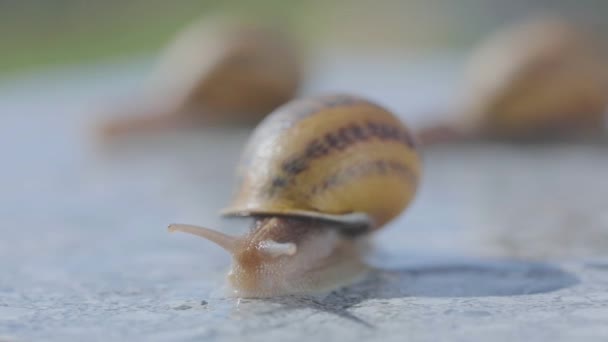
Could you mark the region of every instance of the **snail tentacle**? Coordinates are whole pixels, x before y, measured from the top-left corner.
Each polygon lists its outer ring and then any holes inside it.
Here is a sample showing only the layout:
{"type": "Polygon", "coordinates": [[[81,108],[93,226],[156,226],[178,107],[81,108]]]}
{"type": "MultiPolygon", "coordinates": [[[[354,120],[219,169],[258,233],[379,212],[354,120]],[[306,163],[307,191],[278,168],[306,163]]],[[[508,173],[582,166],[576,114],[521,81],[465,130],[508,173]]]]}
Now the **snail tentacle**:
{"type": "Polygon", "coordinates": [[[183,224],[172,224],[168,226],[169,232],[181,232],[190,234],[198,236],[206,239],[216,244],[231,253],[234,253],[238,246],[240,241],[240,238],[232,236],[213,230],[203,227],[191,225],[183,224]]]}

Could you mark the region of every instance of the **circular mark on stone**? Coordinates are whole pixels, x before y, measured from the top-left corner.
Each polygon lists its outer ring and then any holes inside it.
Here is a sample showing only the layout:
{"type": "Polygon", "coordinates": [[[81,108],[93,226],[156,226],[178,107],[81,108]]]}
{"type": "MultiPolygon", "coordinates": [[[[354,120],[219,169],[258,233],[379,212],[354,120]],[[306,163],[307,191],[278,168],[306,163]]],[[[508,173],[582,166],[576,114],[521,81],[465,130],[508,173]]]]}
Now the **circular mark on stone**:
{"type": "Polygon", "coordinates": [[[444,314],[448,315],[452,315],[454,314],[466,316],[471,317],[486,317],[491,316],[491,313],[487,311],[479,310],[461,310],[449,309],[444,312],[444,314]]]}
{"type": "Polygon", "coordinates": [[[184,304],[176,307],[174,307],[174,310],[187,310],[192,308],[191,306],[184,304]]]}
{"type": "Polygon", "coordinates": [[[346,289],[351,295],[356,294],[365,298],[429,297],[470,297],[526,295],[550,292],[575,285],[580,281],[573,275],[555,266],[543,263],[536,263],[501,261],[499,262],[472,262],[453,264],[440,264],[414,265],[400,269],[390,270],[374,269],[364,281],[346,289]]]}

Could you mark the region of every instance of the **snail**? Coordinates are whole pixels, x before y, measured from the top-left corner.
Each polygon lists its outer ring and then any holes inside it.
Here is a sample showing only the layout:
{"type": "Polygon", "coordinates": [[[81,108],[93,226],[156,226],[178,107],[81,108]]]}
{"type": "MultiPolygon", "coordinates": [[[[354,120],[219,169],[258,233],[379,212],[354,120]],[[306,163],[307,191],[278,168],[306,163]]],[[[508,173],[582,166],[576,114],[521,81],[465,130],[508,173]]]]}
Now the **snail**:
{"type": "Polygon", "coordinates": [[[465,85],[462,101],[456,105],[457,119],[422,130],[419,137],[424,145],[442,141],[488,139],[512,141],[542,141],[595,138],[602,135],[608,101],[608,56],[588,32],[559,17],[544,16],[533,18],[492,36],[474,52],[467,71],[468,81],[465,85]]]}
{"type": "Polygon", "coordinates": [[[362,259],[367,249],[370,234],[380,229],[404,210],[414,198],[420,175],[420,160],[412,134],[400,120],[384,108],[363,98],[350,95],[325,95],[295,100],[279,108],[263,120],[254,131],[245,149],[237,172],[240,180],[233,203],[222,215],[253,218],[253,222],[246,236],[236,237],[205,228],[179,224],[169,226],[169,230],[194,234],[216,243],[232,255],[233,261],[228,280],[237,297],[266,297],[282,295],[318,293],[330,290],[354,281],[365,269],[362,259]]]}
{"type": "Polygon", "coordinates": [[[179,34],[168,48],[141,99],[122,111],[124,115],[103,125],[102,136],[112,137],[134,132],[149,132],[173,127],[220,123],[256,123],[269,112],[293,98],[300,86],[300,65],[294,43],[279,31],[259,25],[218,18],[214,20],[207,19],[196,22],[179,34]]]}

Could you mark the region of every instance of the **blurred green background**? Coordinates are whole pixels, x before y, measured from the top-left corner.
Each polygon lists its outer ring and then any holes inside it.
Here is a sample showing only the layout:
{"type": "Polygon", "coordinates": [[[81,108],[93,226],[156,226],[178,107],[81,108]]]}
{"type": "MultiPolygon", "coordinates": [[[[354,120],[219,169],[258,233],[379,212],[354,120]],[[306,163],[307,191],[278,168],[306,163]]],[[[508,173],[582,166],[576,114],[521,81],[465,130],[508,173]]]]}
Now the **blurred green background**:
{"type": "Polygon", "coordinates": [[[126,57],[153,53],[163,46],[180,28],[201,15],[222,12],[244,14],[265,20],[283,22],[305,44],[346,48],[384,48],[415,52],[469,47],[490,31],[531,12],[547,11],[560,12],[586,21],[604,31],[607,27],[604,18],[608,12],[608,1],[599,0],[591,1],[538,0],[534,1],[510,0],[411,0],[407,1],[323,0],[294,1],[280,0],[237,1],[185,0],[176,1],[142,0],[0,0],[0,74],[24,72],[35,68],[95,61],[110,57],[126,57]]]}

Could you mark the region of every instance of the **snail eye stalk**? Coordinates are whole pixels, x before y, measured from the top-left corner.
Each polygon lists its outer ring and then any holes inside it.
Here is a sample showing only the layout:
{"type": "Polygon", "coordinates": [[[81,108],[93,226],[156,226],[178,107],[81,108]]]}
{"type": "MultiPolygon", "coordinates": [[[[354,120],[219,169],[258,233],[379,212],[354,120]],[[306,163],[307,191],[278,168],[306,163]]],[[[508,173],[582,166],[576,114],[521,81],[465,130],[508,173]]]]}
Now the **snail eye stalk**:
{"type": "Polygon", "coordinates": [[[238,237],[231,236],[220,232],[203,227],[183,224],[171,224],[168,228],[169,232],[181,232],[190,234],[198,236],[206,239],[218,245],[230,253],[234,253],[240,240],[238,237]]]}

